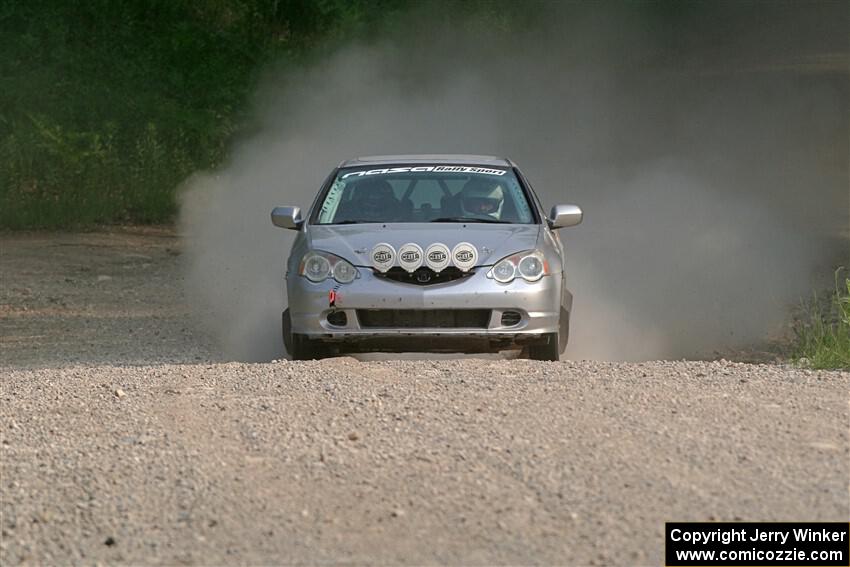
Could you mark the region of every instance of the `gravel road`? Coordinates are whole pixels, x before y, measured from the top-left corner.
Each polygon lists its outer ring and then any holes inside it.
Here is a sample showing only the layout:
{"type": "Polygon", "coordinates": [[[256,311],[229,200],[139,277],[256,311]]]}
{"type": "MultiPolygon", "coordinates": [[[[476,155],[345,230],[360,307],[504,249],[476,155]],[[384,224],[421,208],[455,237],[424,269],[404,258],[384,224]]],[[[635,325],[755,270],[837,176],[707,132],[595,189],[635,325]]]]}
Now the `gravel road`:
{"type": "Polygon", "coordinates": [[[635,364],[574,361],[555,363],[490,359],[358,361],[347,356],[324,361],[245,364],[219,360],[210,342],[188,325],[179,276],[179,240],[167,230],[117,230],[109,233],[0,235],[0,399],[0,564],[278,564],[282,563],[501,564],[663,564],[663,523],[670,520],[849,520],[850,455],[848,390],[850,373],[800,370],[778,365],[672,361],[635,364]]]}

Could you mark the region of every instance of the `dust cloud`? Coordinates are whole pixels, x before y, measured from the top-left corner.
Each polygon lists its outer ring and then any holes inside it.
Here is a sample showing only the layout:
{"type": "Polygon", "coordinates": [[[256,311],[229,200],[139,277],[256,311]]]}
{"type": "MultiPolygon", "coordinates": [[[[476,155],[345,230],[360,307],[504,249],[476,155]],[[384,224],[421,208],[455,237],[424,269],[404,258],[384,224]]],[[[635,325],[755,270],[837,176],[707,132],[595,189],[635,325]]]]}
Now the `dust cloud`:
{"type": "Polygon", "coordinates": [[[259,131],[234,146],[228,163],[219,170],[195,175],[182,191],[181,230],[188,240],[186,286],[198,319],[218,336],[225,356],[249,361],[281,357],[280,313],[285,304],[283,271],[293,233],[272,227],[268,213],[276,204],[309,207],[320,183],[340,160],[361,155],[400,153],[477,153],[509,156],[521,166],[545,204],[576,203],[585,210],[585,223],[561,232],[567,251],[568,280],[575,297],[568,357],[626,360],[709,356],[772,339],[786,332],[790,309],[831,274],[831,265],[848,259],[848,170],[850,13],[837,3],[691,5],[697,13],[668,20],[637,6],[532,4],[523,24],[505,32],[498,14],[476,20],[435,15],[423,7],[407,15],[406,34],[390,33],[344,48],[306,68],[269,73],[254,101],[259,131]]]}

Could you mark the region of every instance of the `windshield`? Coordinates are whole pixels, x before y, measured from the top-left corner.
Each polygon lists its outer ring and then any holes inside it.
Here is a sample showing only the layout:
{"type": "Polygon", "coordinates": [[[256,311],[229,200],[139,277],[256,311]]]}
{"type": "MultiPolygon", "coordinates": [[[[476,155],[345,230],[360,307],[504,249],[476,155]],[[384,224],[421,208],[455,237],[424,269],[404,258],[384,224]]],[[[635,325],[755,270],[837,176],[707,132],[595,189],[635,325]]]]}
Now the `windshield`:
{"type": "Polygon", "coordinates": [[[524,189],[511,169],[450,165],[419,165],[379,168],[345,168],[339,170],[336,177],[326,192],[312,222],[318,224],[461,222],[528,224],[534,222],[530,201],[524,189]]]}

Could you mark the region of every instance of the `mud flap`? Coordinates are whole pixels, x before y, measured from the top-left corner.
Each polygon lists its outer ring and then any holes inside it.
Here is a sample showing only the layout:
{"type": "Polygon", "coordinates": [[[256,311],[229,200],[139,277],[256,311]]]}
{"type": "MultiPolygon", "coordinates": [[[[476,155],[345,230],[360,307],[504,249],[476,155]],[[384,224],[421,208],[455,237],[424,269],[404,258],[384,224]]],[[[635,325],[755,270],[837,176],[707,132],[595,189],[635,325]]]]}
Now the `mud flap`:
{"type": "Polygon", "coordinates": [[[560,311],[558,341],[558,352],[562,354],[565,350],[568,343],[569,335],[570,312],[566,310],[562,307],[560,311]]]}

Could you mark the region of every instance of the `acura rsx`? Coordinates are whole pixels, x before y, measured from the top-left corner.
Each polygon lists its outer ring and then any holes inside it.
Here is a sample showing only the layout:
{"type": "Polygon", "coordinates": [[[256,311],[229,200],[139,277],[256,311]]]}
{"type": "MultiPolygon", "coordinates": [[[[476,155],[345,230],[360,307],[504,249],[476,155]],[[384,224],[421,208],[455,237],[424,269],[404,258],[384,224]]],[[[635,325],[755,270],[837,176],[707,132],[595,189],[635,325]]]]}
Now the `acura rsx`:
{"type": "Polygon", "coordinates": [[[287,309],[282,312],[283,342],[293,359],[319,358],[339,352],[492,352],[520,349],[522,355],[537,360],[558,360],[568,341],[572,295],[566,285],[563,247],[557,229],[581,223],[582,209],[573,205],[555,205],[547,215],[529,183],[512,160],[494,157],[463,155],[402,155],[359,158],[342,162],[325,180],[309,210],[303,216],[300,207],[276,207],[271,214],[275,226],[298,231],[286,266],[287,309]]]}

